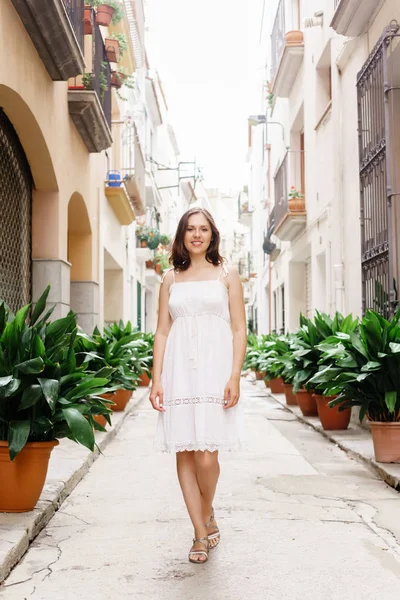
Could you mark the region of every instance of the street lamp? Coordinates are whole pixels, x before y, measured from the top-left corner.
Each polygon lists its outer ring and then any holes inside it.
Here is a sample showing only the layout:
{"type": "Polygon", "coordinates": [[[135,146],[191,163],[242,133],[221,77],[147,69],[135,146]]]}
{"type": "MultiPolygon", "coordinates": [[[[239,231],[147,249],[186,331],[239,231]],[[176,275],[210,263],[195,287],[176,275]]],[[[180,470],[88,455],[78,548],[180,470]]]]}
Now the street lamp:
{"type": "Polygon", "coordinates": [[[268,126],[271,125],[278,125],[281,127],[282,131],[282,137],[284,142],[285,140],[284,128],[282,124],[283,123],[277,122],[268,121],[266,115],[262,114],[260,115],[250,115],[248,118],[248,122],[250,126],[256,126],[260,124],[265,124],[266,128],[266,135],[268,132],[268,126]]]}

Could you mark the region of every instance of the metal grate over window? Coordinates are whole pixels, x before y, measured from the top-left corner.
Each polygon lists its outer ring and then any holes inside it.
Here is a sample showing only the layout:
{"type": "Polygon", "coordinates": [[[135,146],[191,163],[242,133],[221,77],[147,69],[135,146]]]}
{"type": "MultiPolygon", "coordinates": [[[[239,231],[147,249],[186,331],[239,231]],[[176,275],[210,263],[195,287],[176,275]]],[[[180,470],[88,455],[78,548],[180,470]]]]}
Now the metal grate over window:
{"type": "Polygon", "coordinates": [[[31,236],[32,180],[31,172],[24,151],[14,128],[2,109],[0,107],[0,299],[5,301],[12,311],[16,311],[31,300],[31,236]]]}

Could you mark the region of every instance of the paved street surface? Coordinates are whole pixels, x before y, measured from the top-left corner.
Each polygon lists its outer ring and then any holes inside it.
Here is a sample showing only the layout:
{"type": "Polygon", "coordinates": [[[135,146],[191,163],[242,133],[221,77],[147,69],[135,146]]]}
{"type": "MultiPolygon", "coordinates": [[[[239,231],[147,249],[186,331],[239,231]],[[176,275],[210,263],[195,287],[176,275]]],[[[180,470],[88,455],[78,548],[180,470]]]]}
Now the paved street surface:
{"type": "Polygon", "coordinates": [[[222,472],[214,508],[222,531],[221,545],[211,553],[209,562],[202,567],[188,563],[187,554],[191,544],[192,531],[176,480],[174,456],[154,454],[152,446],[156,416],[145,399],[125,423],[118,436],[108,447],[40,535],[0,589],[0,599],[67,600],[159,600],[298,600],[383,600],[398,597],[400,587],[400,495],[312,429],[302,424],[249,381],[242,380],[242,399],[245,403],[248,447],[243,453],[221,455],[222,472]]]}

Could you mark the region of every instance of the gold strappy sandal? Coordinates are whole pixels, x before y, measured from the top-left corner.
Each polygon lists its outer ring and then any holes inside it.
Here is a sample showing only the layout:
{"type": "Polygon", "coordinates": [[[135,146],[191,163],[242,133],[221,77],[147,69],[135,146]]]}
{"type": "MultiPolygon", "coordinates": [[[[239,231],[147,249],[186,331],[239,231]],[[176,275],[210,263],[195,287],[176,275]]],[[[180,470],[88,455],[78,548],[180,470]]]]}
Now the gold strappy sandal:
{"type": "MultiPolygon", "coordinates": [[[[207,536],[208,539],[210,543],[210,549],[216,548],[218,545],[220,541],[220,532],[218,527],[216,525],[216,531],[215,531],[207,536]],[[215,540],[217,542],[212,545],[211,546],[211,542],[215,540]]],[[[212,513],[209,520],[205,525],[207,528],[211,526],[211,522],[215,520],[214,514],[214,510],[212,507],[212,513]]]]}
{"type": "Polygon", "coordinates": [[[209,549],[210,547],[208,537],[202,537],[200,538],[194,538],[193,541],[193,545],[196,543],[201,543],[205,545],[206,549],[207,550],[191,550],[188,557],[189,561],[195,564],[204,564],[208,559],[209,553],[209,549]],[[197,556],[201,555],[205,556],[205,560],[194,560],[190,557],[192,556],[197,556]]]}

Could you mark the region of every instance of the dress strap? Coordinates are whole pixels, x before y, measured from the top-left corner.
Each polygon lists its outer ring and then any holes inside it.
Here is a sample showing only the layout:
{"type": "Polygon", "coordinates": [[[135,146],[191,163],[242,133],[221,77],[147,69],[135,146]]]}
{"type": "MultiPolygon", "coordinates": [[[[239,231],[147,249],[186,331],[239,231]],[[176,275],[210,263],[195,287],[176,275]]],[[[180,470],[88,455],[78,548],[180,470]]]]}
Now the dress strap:
{"type": "Polygon", "coordinates": [[[161,282],[162,284],[168,272],[170,272],[172,269],[173,275],[173,283],[175,283],[175,271],[174,267],[171,267],[163,272],[161,279],[161,282]]]}
{"type": "Polygon", "coordinates": [[[224,261],[221,266],[221,269],[218,277],[218,281],[221,277],[221,276],[226,277],[229,273],[225,263],[224,261]]]}

